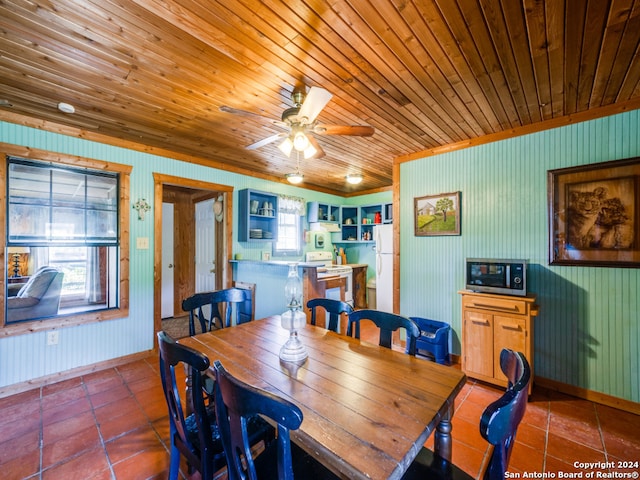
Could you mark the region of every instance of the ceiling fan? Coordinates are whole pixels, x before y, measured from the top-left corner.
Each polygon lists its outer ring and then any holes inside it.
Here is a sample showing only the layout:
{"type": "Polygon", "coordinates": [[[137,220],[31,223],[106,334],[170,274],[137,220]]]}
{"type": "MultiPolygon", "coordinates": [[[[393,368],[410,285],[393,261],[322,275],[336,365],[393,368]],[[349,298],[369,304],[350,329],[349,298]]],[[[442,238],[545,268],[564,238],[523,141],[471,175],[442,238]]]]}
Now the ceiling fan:
{"type": "MultiPolygon", "coordinates": [[[[247,146],[246,149],[253,150],[262,147],[278,140],[284,140],[277,146],[285,155],[290,156],[294,150],[303,154],[304,159],[319,158],[325,155],[324,151],[315,139],[314,135],[333,135],[372,136],[375,131],[374,127],[363,125],[354,125],[348,126],[319,124],[316,119],[319,114],[333,96],[329,91],[319,87],[311,87],[307,94],[304,88],[294,90],[291,97],[295,106],[285,110],[282,114],[281,120],[267,119],[271,124],[287,129],[287,132],[279,133],[265,138],[247,146]]],[[[220,111],[233,114],[266,118],[261,115],[247,111],[237,109],[227,106],[220,106],[220,111]]]]}

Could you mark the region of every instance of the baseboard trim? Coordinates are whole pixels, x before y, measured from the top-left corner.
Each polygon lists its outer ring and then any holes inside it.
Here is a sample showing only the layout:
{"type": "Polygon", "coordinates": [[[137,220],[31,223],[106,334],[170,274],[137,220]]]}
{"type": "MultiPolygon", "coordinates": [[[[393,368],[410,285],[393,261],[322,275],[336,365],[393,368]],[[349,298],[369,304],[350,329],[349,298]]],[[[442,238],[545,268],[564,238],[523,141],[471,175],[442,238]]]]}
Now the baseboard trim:
{"type": "MultiPolygon", "coordinates": [[[[535,375],[534,380],[534,387],[537,386],[587,400],[634,414],[640,415],[640,403],[635,402],[606,394],[575,386],[535,375]]],[[[461,365],[461,356],[452,354],[450,356],[450,365],[461,365]]]]}
{"type": "Polygon", "coordinates": [[[4,387],[0,387],[0,398],[2,398],[21,393],[62,381],[119,366],[146,358],[154,354],[156,350],[150,350],[116,358],[106,361],[72,369],[42,377],[4,387]]]}
{"type": "Polygon", "coordinates": [[[536,376],[534,379],[535,386],[546,388],[551,390],[570,395],[621,410],[640,415],[640,403],[635,402],[617,397],[560,382],[542,377],[536,376]]]}
{"type": "MultiPolygon", "coordinates": [[[[77,368],[0,388],[0,398],[22,393],[30,390],[73,378],[111,368],[143,359],[155,354],[155,349],[133,354],[94,364],[77,368]]],[[[534,381],[537,386],[587,400],[638,415],[640,415],[640,403],[635,402],[560,382],[542,377],[536,376],[534,381]]],[[[460,358],[456,355],[450,355],[450,361],[451,365],[459,364],[460,358]]]]}

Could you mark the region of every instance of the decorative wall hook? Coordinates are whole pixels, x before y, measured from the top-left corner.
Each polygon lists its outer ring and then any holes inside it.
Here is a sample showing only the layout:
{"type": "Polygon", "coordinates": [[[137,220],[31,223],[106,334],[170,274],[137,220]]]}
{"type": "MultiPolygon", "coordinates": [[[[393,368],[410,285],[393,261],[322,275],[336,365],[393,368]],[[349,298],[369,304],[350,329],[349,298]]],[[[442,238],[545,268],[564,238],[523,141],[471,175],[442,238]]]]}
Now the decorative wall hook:
{"type": "Polygon", "coordinates": [[[139,220],[144,220],[145,216],[145,213],[151,209],[151,207],[144,198],[140,198],[133,206],[133,208],[138,211],[138,216],[139,220]]]}

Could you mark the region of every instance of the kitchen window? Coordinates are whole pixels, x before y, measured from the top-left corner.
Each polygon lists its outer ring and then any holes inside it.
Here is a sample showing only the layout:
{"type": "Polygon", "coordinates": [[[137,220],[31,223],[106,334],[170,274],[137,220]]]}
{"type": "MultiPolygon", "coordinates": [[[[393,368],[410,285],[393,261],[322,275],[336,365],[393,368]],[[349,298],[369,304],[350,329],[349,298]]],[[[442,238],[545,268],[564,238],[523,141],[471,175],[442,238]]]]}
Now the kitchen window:
{"type": "Polygon", "coordinates": [[[277,242],[275,248],[275,253],[279,255],[285,255],[289,254],[294,255],[299,255],[301,251],[301,223],[299,215],[288,213],[278,213],[278,227],[277,242]]]}
{"type": "Polygon", "coordinates": [[[282,195],[278,197],[278,226],[277,241],[274,247],[274,255],[301,255],[302,251],[302,218],[305,214],[306,204],[305,200],[301,198],[282,195]]]}

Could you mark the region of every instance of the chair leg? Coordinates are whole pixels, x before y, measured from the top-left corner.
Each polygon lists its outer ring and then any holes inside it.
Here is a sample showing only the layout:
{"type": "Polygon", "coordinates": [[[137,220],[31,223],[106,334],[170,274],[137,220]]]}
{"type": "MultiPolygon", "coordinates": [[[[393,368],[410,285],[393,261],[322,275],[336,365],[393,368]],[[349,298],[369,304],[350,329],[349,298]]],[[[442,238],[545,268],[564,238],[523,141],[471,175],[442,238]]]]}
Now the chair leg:
{"type": "MultiPolygon", "coordinates": [[[[177,480],[179,472],[181,456],[180,452],[176,446],[172,443],[170,451],[170,461],[169,480],[177,480]]],[[[173,433],[170,437],[173,438],[173,433]]]]}

